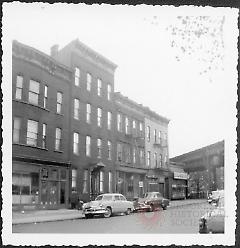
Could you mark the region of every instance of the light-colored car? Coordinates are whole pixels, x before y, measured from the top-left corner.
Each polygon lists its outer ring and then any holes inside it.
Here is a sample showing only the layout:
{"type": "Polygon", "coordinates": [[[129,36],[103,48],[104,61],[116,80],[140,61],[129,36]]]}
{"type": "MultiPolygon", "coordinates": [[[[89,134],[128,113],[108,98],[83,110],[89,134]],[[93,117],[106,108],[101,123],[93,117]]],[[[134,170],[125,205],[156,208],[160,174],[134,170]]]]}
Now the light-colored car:
{"type": "Polygon", "coordinates": [[[224,197],[224,190],[215,190],[217,191],[212,191],[210,195],[209,193],[208,200],[208,202],[211,204],[216,203],[217,205],[217,203],[219,199],[219,198],[224,197]]]}
{"type": "Polygon", "coordinates": [[[224,197],[220,197],[218,200],[217,206],[212,210],[208,212],[202,216],[199,222],[199,233],[224,233],[224,221],[225,217],[224,204],[224,197]]]}
{"type": "Polygon", "coordinates": [[[121,194],[115,193],[105,193],[107,194],[102,194],[96,197],[96,199],[87,203],[83,204],[83,213],[85,216],[85,218],[91,218],[95,215],[101,215],[107,218],[116,213],[124,213],[127,215],[129,215],[133,209],[133,203],[129,201],[127,201],[125,197],[121,194]]]}

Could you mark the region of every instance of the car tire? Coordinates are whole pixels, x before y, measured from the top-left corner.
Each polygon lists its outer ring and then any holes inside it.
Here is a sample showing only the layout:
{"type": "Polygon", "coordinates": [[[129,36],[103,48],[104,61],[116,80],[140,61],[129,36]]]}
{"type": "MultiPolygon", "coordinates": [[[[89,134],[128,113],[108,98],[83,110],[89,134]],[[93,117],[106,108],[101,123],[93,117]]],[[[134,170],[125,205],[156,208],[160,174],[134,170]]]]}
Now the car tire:
{"type": "Polygon", "coordinates": [[[149,212],[153,212],[155,210],[153,205],[151,203],[149,210],[149,212]]]}
{"type": "Polygon", "coordinates": [[[108,212],[104,213],[104,217],[107,218],[108,218],[112,215],[112,211],[110,207],[107,207],[106,210],[108,212]]]}
{"type": "Polygon", "coordinates": [[[88,219],[93,218],[93,215],[91,214],[85,214],[85,218],[88,219]]]}
{"type": "Polygon", "coordinates": [[[167,209],[167,206],[163,205],[165,206],[162,206],[162,209],[165,210],[167,209]]]}
{"type": "Polygon", "coordinates": [[[129,207],[125,213],[127,215],[129,215],[131,213],[131,209],[129,207]]]}

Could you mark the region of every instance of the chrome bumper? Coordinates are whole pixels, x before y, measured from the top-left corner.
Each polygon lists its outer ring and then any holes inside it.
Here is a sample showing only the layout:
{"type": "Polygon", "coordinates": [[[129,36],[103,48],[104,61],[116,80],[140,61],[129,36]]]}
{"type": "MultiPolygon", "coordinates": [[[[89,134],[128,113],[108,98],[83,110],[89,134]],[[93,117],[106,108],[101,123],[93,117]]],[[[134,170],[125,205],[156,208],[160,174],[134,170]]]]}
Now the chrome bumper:
{"type": "Polygon", "coordinates": [[[106,209],[100,208],[102,209],[96,208],[98,209],[90,208],[88,209],[83,209],[83,214],[97,214],[95,215],[99,214],[103,214],[107,212],[106,209]]]}

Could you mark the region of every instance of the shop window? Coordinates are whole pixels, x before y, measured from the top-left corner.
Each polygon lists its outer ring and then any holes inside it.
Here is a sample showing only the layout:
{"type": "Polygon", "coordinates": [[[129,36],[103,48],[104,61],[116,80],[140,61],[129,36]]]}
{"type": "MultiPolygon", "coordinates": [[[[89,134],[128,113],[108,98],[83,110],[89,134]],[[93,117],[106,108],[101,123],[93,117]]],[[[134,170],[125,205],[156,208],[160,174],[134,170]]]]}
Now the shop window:
{"type": "Polygon", "coordinates": [[[72,169],[72,191],[76,191],[76,187],[77,177],[77,170],[76,169],[72,169]]]}
{"type": "Polygon", "coordinates": [[[100,171],[100,193],[103,193],[104,191],[104,175],[103,171],[100,171]]]}
{"type": "Polygon", "coordinates": [[[88,170],[84,170],[83,183],[83,194],[84,194],[88,192],[87,189],[88,174],[88,170]]]}
{"type": "Polygon", "coordinates": [[[17,75],[16,82],[16,89],[15,98],[20,100],[22,99],[23,83],[23,77],[19,75],[17,75]]]}
{"type": "Polygon", "coordinates": [[[37,105],[38,105],[39,99],[39,89],[40,85],[39,82],[33,81],[35,80],[30,80],[29,87],[29,99],[28,97],[29,103],[31,103],[37,105]]]}

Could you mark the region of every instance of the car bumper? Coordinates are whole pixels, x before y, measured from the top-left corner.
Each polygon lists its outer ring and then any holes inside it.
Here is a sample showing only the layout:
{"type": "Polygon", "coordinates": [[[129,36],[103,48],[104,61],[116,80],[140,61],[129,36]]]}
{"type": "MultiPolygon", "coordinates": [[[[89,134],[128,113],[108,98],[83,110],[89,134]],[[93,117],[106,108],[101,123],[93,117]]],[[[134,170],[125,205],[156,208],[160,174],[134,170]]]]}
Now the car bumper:
{"type": "Polygon", "coordinates": [[[92,208],[88,209],[84,209],[83,212],[84,215],[87,214],[97,215],[104,214],[107,212],[106,209],[100,208],[102,209],[97,208],[93,209],[95,208],[92,208]]]}
{"type": "Polygon", "coordinates": [[[150,209],[150,205],[141,205],[134,207],[133,211],[136,212],[141,211],[145,211],[150,209]]]}

